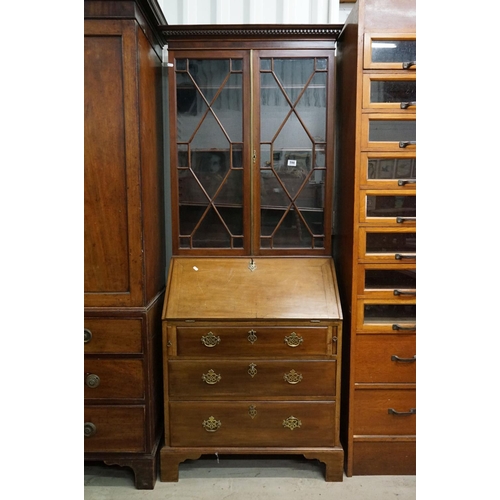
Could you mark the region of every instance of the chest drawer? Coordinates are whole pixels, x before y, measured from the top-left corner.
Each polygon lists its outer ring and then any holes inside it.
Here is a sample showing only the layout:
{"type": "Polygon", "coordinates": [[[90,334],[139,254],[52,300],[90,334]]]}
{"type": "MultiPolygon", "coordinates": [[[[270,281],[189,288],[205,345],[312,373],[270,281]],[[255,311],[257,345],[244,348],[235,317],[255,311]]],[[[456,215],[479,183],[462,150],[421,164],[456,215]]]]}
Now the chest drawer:
{"type": "Polygon", "coordinates": [[[245,398],[262,399],[276,398],[285,399],[293,399],[299,397],[331,398],[335,397],[337,361],[263,361],[251,360],[231,361],[218,360],[208,361],[169,361],[169,392],[171,400],[205,399],[226,398],[241,399],[245,398]]]}
{"type": "Polygon", "coordinates": [[[416,389],[360,389],[356,389],[353,408],[354,435],[414,435],[416,431],[416,389]]]}
{"type": "Polygon", "coordinates": [[[257,357],[326,356],[336,353],[335,332],[332,339],[332,327],[299,327],[239,326],[231,327],[221,326],[207,327],[178,327],[171,330],[174,338],[172,342],[176,347],[177,356],[208,357],[257,357]]]}
{"type": "Polygon", "coordinates": [[[85,433],[84,452],[97,452],[101,451],[110,452],[139,452],[144,451],[145,425],[145,408],[141,406],[93,406],[87,405],[84,410],[85,433]]]}
{"type": "Polygon", "coordinates": [[[85,318],[84,323],[84,333],[85,337],[84,352],[87,354],[93,353],[100,354],[109,353],[124,354],[143,353],[141,332],[142,324],[142,319],[127,319],[89,318],[85,318]]]}
{"type": "Polygon", "coordinates": [[[396,335],[357,335],[356,339],[355,362],[355,383],[416,383],[416,335],[408,335],[398,334],[396,335]]]}
{"type": "Polygon", "coordinates": [[[334,446],[335,428],[335,402],[263,402],[250,400],[245,402],[170,402],[170,416],[171,446],[334,446]]]}
{"type": "Polygon", "coordinates": [[[86,359],[84,362],[85,376],[85,387],[84,394],[85,398],[99,399],[101,398],[124,399],[135,399],[144,397],[144,385],[143,364],[142,360],[134,359],[86,359]]]}

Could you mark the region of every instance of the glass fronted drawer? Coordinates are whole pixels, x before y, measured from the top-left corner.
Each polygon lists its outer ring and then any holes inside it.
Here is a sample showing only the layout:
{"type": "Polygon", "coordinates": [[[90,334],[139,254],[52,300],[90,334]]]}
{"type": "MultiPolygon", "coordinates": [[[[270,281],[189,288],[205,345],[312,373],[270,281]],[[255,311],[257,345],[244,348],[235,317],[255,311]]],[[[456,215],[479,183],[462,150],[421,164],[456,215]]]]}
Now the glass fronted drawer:
{"type": "Polygon", "coordinates": [[[374,74],[370,73],[363,76],[363,108],[369,110],[412,110],[414,113],[416,109],[416,77],[415,73],[407,74],[374,74]]]}
{"type": "Polygon", "coordinates": [[[357,309],[357,328],[359,332],[384,333],[392,332],[395,333],[412,333],[416,332],[416,308],[415,297],[403,300],[395,301],[391,299],[368,299],[358,300],[357,309]]]}
{"type": "Polygon", "coordinates": [[[360,178],[361,188],[384,189],[411,189],[416,187],[416,160],[414,152],[396,153],[384,153],[372,152],[370,153],[361,153],[360,160],[361,167],[360,178]]]}
{"type": "Polygon", "coordinates": [[[361,128],[362,126],[361,145],[362,150],[368,151],[373,150],[396,151],[416,151],[416,114],[410,114],[401,115],[391,114],[366,114],[362,116],[361,128]]]}
{"type": "Polygon", "coordinates": [[[360,196],[360,222],[393,223],[408,225],[416,224],[416,195],[415,191],[394,194],[392,191],[368,191],[362,191],[362,196],[360,196]]]}
{"type": "Polygon", "coordinates": [[[359,260],[398,263],[404,262],[409,263],[414,263],[416,259],[416,228],[410,226],[402,227],[363,227],[359,228],[359,251],[358,256],[359,260]]]}
{"type": "Polygon", "coordinates": [[[364,40],[364,69],[396,69],[410,71],[416,71],[416,37],[414,33],[393,34],[385,33],[381,34],[371,33],[366,33],[364,40]]]}
{"type": "Polygon", "coordinates": [[[359,266],[357,294],[362,297],[393,298],[406,298],[416,296],[416,264],[410,264],[403,263],[399,264],[363,264],[359,266]]]}

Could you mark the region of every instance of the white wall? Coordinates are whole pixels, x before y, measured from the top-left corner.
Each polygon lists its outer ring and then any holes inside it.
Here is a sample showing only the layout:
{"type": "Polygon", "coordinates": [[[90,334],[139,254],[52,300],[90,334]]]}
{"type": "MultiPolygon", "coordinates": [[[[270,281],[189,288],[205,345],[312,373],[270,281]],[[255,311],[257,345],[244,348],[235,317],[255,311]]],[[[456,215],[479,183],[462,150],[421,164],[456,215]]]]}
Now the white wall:
{"type": "Polygon", "coordinates": [[[303,24],[343,24],[353,4],[340,4],[339,0],[157,0],[167,20],[168,24],[303,24]]]}

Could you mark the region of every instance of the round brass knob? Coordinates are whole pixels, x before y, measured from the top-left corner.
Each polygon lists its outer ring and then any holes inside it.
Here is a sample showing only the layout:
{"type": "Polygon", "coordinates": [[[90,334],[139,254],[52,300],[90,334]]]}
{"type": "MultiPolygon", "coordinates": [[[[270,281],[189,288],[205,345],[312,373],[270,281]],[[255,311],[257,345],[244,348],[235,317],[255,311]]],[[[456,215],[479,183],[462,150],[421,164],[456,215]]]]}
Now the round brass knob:
{"type": "Polygon", "coordinates": [[[86,378],[86,385],[90,388],[95,388],[99,386],[100,382],[100,378],[98,375],[94,374],[88,374],[86,378]]]}
{"type": "Polygon", "coordinates": [[[86,437],[90,437],[94,435],[96,433],[97,429],[95,425],[91,422],[85,422],[84,427],[84,436],[86,437]]]}
{"type": "Polygon", "coordinates": [[[91,330],[85,328],[84,331],[84,343],[89,343],[92,338],[92,334],[91,330]]]}

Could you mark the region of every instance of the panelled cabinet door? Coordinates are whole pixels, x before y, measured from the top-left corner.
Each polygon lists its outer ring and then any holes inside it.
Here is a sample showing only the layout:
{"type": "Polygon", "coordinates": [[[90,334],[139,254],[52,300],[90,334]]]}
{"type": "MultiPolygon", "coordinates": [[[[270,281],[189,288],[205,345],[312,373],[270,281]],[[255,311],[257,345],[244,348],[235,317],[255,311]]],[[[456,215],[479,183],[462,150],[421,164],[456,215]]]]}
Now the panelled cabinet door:
{"type": "Polygon", "coordinates": [[[169,72],[171,112],[171,140],[173,239],[175,254],[265,255],[280,254],[330,254],[331,239],[333,106],[333,52],[329,50],[304,51],[276,50],[238,50],[200,51],[180,49],[171,51],[170,55],[173,71],[169,72]]]}

